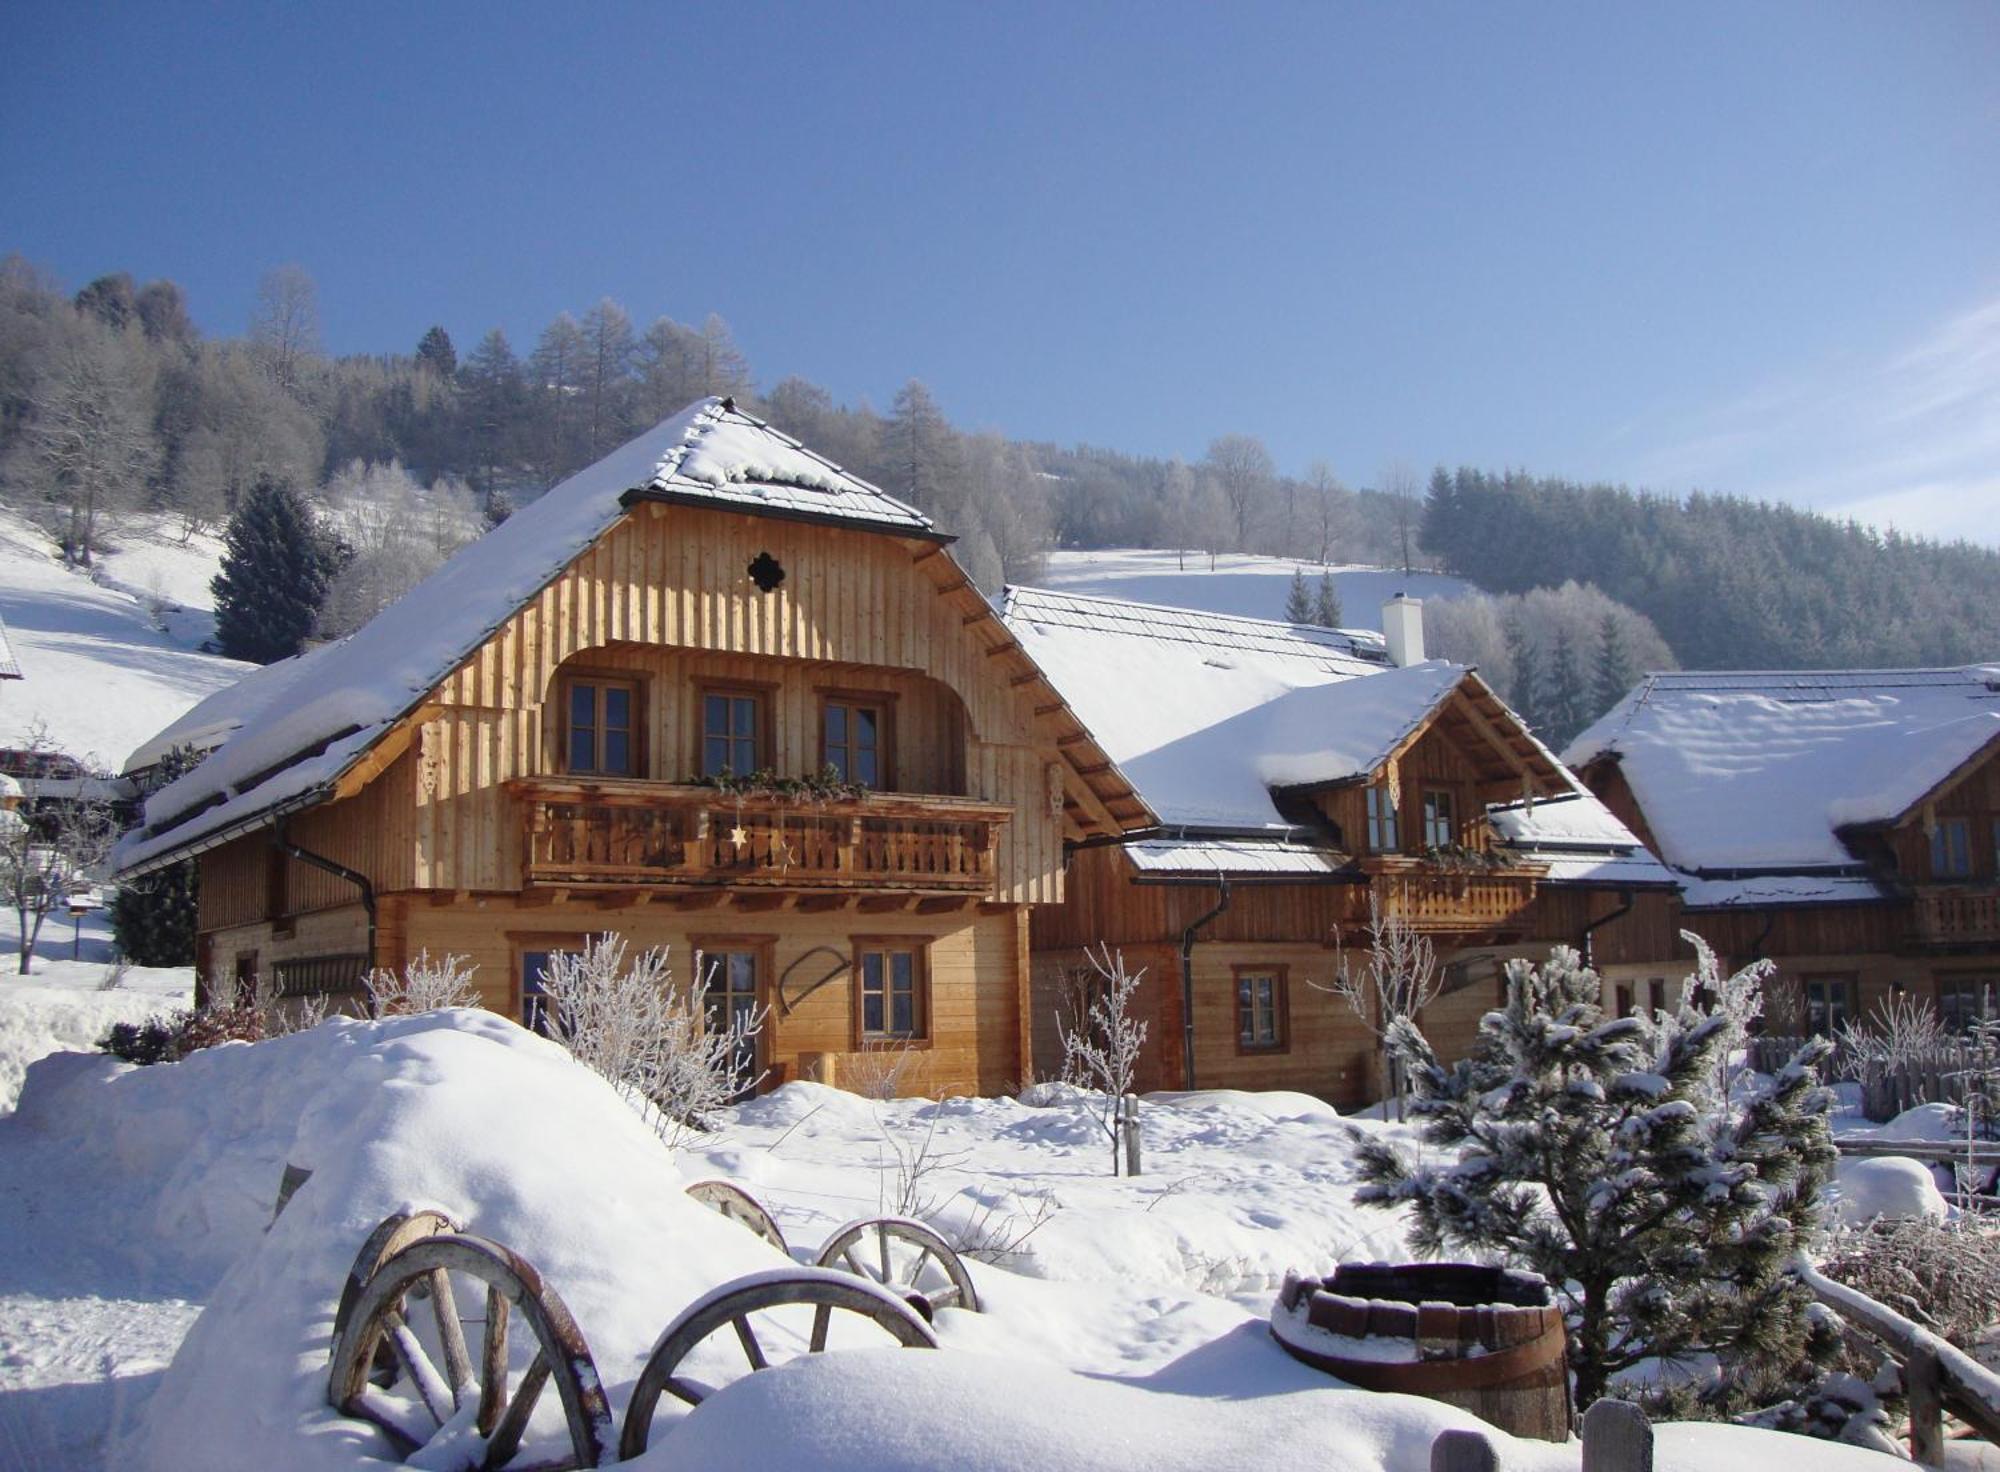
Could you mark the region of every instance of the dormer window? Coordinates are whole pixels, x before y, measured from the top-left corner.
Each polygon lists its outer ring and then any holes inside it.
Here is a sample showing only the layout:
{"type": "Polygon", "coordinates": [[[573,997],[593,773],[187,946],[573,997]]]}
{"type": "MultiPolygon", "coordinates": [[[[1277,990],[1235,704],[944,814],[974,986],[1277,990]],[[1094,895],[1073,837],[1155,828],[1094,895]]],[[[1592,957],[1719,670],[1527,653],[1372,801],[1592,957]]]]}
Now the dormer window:
{"type": "Polygon", "coordinates": [[[1366,788],[1367,846],[1371,853],[1397,853],[1401,848],[1397,810],[1387,786],[1376,784],[1366,788]]]}
{"type": "Polygon", "coordinates": [[[1967,879],[1971,873],[1970,831],[1968,819],[1959,817],[1938,819],[1931,834],[1931,870],[1933,879],[1967,879]]]}
{"type": "Polygon", "coordinates": [[[1453,793],[1446,789],[1431,789],[1424,792],[1423,799],[1424,842],[1428,849],[1445,849],[1457,842],[1457,828],[1453,793]]]}

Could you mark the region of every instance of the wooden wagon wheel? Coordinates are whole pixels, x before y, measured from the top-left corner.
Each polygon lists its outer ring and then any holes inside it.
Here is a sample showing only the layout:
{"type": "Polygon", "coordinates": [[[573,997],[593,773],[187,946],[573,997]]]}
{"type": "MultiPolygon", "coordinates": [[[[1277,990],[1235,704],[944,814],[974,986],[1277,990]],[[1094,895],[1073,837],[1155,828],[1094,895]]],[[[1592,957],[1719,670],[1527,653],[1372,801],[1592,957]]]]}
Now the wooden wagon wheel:
{"type": "Polygon", "coordinates": [[[550,1380],[556,1385],[568,1426],[569,1456],[549,1468],[594,1468],[610,1458],[614,1424],[590,1350],[565,1305],[528,1262],[497,1243],[466,1234],[439,1234],[416,1240],[381,1264],[358,1297],[336,1343],[329,1380],[328,1401],[345,1414],[367,1419],[386,1432],[404,1457],[436,1440],[478,1436],[485,1440],[480,1469],[502,1468],[518,1453],[531,1416],[550,1380]],[[415,1399],[401,1399],[371,1381],[379,1347],[386,1345],[415,1399]],[[510,1320],[524,1319],[537,1348],[518,1377],[510,1366],[510,1320]],[[452,1275],[484,1287],[483,1317],[460,1317],[452,1275]],[[427,1290],[429,1342],[409,1310],[419,1287],[427,1290]]]}
{"type": "Polygon", "coordinates": [[[414,1242],[439,1234],[462,1232],[462,1225],[440,1210],[425,1208],[413,1212],[392,1214],[377,1225],[358,1252],[344,1284],[334,1318],[329,1354],[333,1352],[363,1290],[386,1260],[414,1242]]]}
{"type": "Polygon", "coordinates": [[[774,1344],[759,1339],[749,1317],[754,1313],[795,1305],[811,1306],[814,1311],[805,1353],[824,1352],[836,1309],[872,1322],[905,1348],[937,1348],[936,1336],[916,1311],[889,1291],[838,1273],[817,1269],[801,1268],[754,1274],[723,1285],[689,1307],[664,1330],[634,1388],[619,1441],[619,1460],[632,1459],[647,1450],[656,1408],[662,1393],[669,1393],[689,1405],[697,1405],[717,1388],[678,1374],[681,1364],[708,1338],[726,1326],[732,1328],[751,1373],[769,1367],[774,1344]]]}
{"type": "Polygon", "coordinates": [[[816,1260],[817,1266],[843,1269],[875,1282],[913,1303],[928,1320],[937,1308],[956,1307],[979,1313],[981,1306],[970,1276],[961,1258],[934,1230],[920,1222],[906,1218],[886,1217],[856,1221],[838,1230],[821,1249],[816,1260]]]}
{"type": "Polygon", "coordinates": [[[714,1209],[726,1218],[747,1228],[768,1242],[780,1252],[789,1256],[790,1250],[781,1230],[768,1211],[750,1194],[734,1184],[723,1180],[706,1180],[689,1185],[686,1189],[688,1195],[697,1201],[714,1209]]]}

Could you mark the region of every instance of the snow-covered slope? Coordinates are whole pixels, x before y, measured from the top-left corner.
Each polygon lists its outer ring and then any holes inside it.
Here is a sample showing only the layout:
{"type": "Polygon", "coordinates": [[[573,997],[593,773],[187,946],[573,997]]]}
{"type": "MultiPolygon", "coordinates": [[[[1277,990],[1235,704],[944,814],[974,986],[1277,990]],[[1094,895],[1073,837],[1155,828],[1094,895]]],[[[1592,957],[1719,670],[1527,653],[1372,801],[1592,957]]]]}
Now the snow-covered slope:
{"type": "Polygon", "coordinates": [[[212,631],[213,616],[204,581],[214,572],[215,545],[201,540],[184,549],[143,527],[134,527],[122,550],[105,558],[97,579],[63,565],[44,534],[11,512],[0,510],[0,618],[4,618],[23,678],[0,685],[0,747],[21,746],[39,723],[56,748],[117,771],[134,748],[207,696],[256,667],[196,652],[212,631]]]}
{"type": "MultiPolygon", "coordinates": [[[[1206,554],[1140,549],[1056,551],[1036,583],[1043,588],[1266,619],[1282,619],[1293,571],[1303,571],[1310,587],[1316,587],[1320,567],[1313,562],[1239,554],[1219,555],[1212,571],[1206,554]]],[[[1420,599],[1450,599],[1479,591],[1464,580],[1440,574],[1337,564],[1331,569],[1342,606],[1344,626],[1379,631],[1381,605],[1399,591],[1420,599]]]]}

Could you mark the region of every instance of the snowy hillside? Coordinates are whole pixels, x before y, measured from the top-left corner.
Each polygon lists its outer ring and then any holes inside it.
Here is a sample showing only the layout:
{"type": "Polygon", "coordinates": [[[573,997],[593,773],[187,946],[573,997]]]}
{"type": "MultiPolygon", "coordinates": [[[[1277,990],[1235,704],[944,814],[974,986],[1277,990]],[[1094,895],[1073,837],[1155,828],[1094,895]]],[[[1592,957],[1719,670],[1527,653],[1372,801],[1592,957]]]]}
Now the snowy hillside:
{"type": "Polygon", "coordinates": [[[158,529],[136,524],[92,576],[64,566],[44,534],[11,512],[0,510],[0,612],[23,677],[0,684],[0,747],[21,745],[39,721],[55,747],[117,771],[134,748],[202,699],[255,667],[197,652],[214,628],[208,585],[220,548],[213,538],[198,538],[185,547],[158,529]]]}
{"type": "MultiPolygon", "coordinates": [[[[1294,569],[1303,571],[1310,585],[1315,585],[1321,569],[1315,563],[1241,554],[1217,556],[1213,571],[1205,553],[1180,554],[1150,548],[1053,552],[1038,587],[1268,619],[1282,619],[1294,569]]],[[[1479,591],[1465,580],[1440,574],[1338,564],[1331,569],[1342,606],[1344,627],[1379,631],[1381,604],[1399,591],[1423,599],[1448,599],[1479,591]]]]}

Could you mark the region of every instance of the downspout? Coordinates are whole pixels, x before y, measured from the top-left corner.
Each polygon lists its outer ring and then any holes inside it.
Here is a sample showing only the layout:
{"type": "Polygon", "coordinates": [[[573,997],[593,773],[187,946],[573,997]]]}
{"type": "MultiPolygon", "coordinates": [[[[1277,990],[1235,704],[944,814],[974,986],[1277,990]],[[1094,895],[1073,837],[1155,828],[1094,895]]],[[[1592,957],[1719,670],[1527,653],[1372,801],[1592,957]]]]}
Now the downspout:
{"type": "Polygon", "coordinates": [[[1580,949],[1584,966],[1594,966],[1594,944],[1593,933],[1598,929],[1630,913],[1635,903],[1632,889],[1619,890],[1619,906],[1585,925],[1580,934],[1580,949]]]}
{"type": "Polygon", "coordinates": [[[376,896],[371,881],[364,875],[331,859],[303,848],[287,839],[282,818],[273,829],[272,844],[293,859],[326,872],[356,887],[367,918],[366,960],[363,976],[363,987],[367,994],[370,1017],[376,1014],[375,994],[370,980],[376,968],[377,955],[378,917],[376,896]]]}
{"type": "Polygon", "coordinates": [[[1230,890],[1227,878],[1219,871],[1216,877],[1218,900],[1214,907],[1187,926],[1182,932],[1180,946],[1181,983],[1183,1014],[1184,1080],[1187,1091],[1197,1088],[1194,1049],[1195,1036],[1192,956],[1197,932],[1223,913],[1228,907],[1230,890]]]}
{"type": "Polygon", "coordinates": [[[1749,945],[1748,964],[1764,959],[1762,952],[1774,928],[1778,912],[1776,908],[1766,910],[1765,924],[1749,945]]]}

